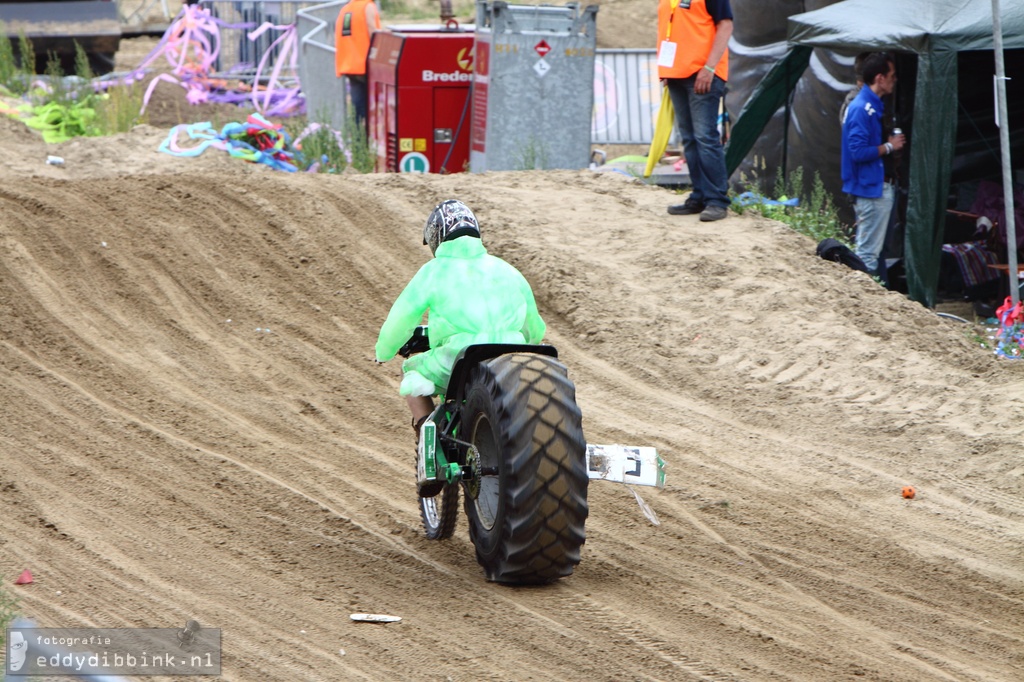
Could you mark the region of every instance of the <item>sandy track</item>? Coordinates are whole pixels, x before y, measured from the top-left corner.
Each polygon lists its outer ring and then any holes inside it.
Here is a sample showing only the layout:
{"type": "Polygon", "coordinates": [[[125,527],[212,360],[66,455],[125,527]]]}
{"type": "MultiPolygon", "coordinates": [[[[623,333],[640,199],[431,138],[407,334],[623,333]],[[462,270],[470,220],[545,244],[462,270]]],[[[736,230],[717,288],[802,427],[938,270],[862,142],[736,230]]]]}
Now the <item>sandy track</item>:
{"type": "Polygon", "coordinates": [[[191,163],[154,153],[158,132],[143,129],[106,143],[63,148],[68,167],[54,170],[24,154],[0,186],[0,361],[5,369],[0,434],[1,574],[33,570],[36,583],[18,590],[26,614],[47,626],[180,627],[188,617],[224,631],[224,680],[1015,680],[1024,675],[1024,506],[1021,457],[1022,368],[979,351],[961,328],[843,268],[813,258],[813,244],[777,224],[745,216],[709,225],[664,214],[668,193],[582,172],[437,177],[284,175],[205,155],[191,163]],[[649,525],[626,488],[592,484],[587,542],[577,574],[550,587],[518,590],[485,582],[461,520],[454,539],[437,544],[422,538],[412,485],[411,431],[397,392],[397,363],[381,368],[369,362],[376,333],[395,295],[427,255],[417,235],[423,217],[437,199],[456,195],[478,210],[489,248],[524,270],[577,388],[588,441],[656,445],[669,464],[669,487],[641,492],[663,522],[649,525]],[[347,615],[359,611],[401,614],[402,624],[353,625],[347,615]],[[904,484],[918,486],[918,500],[899,498],[904,484]]]}

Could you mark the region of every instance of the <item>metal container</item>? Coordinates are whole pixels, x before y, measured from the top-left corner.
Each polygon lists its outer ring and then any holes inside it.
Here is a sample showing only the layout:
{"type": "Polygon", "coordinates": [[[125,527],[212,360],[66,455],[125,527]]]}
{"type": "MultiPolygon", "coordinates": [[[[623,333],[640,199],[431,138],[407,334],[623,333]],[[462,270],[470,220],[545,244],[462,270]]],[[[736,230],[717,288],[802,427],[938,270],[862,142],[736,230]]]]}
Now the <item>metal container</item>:
{"type": "Polygon", "coordinates": [[[478,0],[477,9],[472,107],[470,171],[553,169],[583,169],[589,164],[594,95],[594,68],[596,48],[596,4],[580,10],[578,2],[562,6],[511,5],[501,0],[478,0]]]}
{"type": "Polygon", "coordinates": [[[370,137],[377,154],[376,171],[453,173],[465,170],[469,155],[469,119],[474,39],[472,26],[460,27],[451,22],[443,26],[416,25],[403,27],[392,26],[387,30],[373,33],[368,60],[368,125],[370,137]]]}

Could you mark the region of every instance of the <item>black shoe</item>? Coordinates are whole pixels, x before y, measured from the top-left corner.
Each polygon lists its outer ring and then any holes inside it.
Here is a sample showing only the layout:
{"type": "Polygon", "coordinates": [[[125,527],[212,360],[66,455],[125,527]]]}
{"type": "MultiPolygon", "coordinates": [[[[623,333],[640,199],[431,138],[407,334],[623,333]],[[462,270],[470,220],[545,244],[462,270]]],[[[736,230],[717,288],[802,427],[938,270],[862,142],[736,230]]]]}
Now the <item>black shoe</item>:
{"type": "Polygon", "coordinates": [[[974,312],[978,317],[986,319],[995,317],[996,306],[994,302],[990,304],[984,301],[976,300],[973,303],[973,308],[974,312]]]}
{"type": "Polygon", "coordinates": [[[701,213],[705,208],[705,204],[699,200],[691,197],[681,204],[670,205],[667,210],[670,215],[691,215],[701,213]]]}
{"type": "Polygon", "coordinates": [[[432,481],[421,484],[417,482],[417,492],[419,497],[424,498],[429,498],[437,496],[444,488],[447,483],[443,480],[441,481],[432,481]]]}
{"type": "Polygon", "coordinates": [[[710,222],[720,220],[726,218],[728,214],[728,211],[725,207],[710,205],[703,210],[700,215],[700,221],[705,222],[710,222]]]}

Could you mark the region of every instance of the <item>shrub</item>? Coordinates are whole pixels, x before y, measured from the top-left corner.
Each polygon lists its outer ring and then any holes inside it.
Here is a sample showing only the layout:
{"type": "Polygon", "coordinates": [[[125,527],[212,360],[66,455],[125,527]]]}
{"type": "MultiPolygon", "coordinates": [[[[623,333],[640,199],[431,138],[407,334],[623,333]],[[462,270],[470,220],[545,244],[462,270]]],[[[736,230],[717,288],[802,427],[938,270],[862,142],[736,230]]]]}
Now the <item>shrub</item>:
{"type": "Polygon", "coordinates": [[[18,606],[19,602],[16,596],[10,594],[4,590],[0,588],[0,650],[6,651],[6,630],[17,615],[18,606]]]}
{"type": "MultiPolygon", "coordinates": [[[[733,194],[732,208],[738,213],[752,210],[766,217],[785,223],[798,232],[818,241],[827,238],[834,238],[847,245],[851,245],[851,229],[841,222],[834,202],[825,188],[819,173],[815,172],[814,181],[809,196],[804,196],[803,168],[796,168],[787,178],[781,173],[777,173],[773,197],[766,197],[757,189],[750,189],[748,179],[741,173],[740,183],[744,190],[740,195],[733,194]],[[795,205],[785,205],[777,202],[789,203],[795,198],[795,205]]],[[[754,184],[758,184],[755,171],[754,184]]]]}

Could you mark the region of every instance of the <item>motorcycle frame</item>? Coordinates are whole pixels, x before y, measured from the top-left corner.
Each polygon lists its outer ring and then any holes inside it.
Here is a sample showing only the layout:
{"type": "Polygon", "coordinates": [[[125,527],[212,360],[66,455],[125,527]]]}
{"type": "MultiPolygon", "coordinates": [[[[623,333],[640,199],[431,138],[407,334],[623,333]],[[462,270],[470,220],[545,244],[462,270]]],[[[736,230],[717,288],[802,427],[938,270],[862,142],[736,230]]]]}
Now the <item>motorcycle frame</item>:
{"type": "Polygon", "coordinates": [[[471,371],[482,362],[507,354],[516,353],[528,353],[558,358],[557,348],[549,345],[513,344],[476,344],[465,347],[457,356],[448,385],[448,389],[454,388],[454,394],[447,393],[433,414],[438,430],[438,440],[441,446],[437,454],[438,471],[444,471],[447,483],[452,483],[473,473],[465,471],[467,447],[457,436],[462,419],[462,407],[465,401],[466,387],[471,371]],[[451,464],[456,464],[458,468],[453,468],[451,464]]]}

